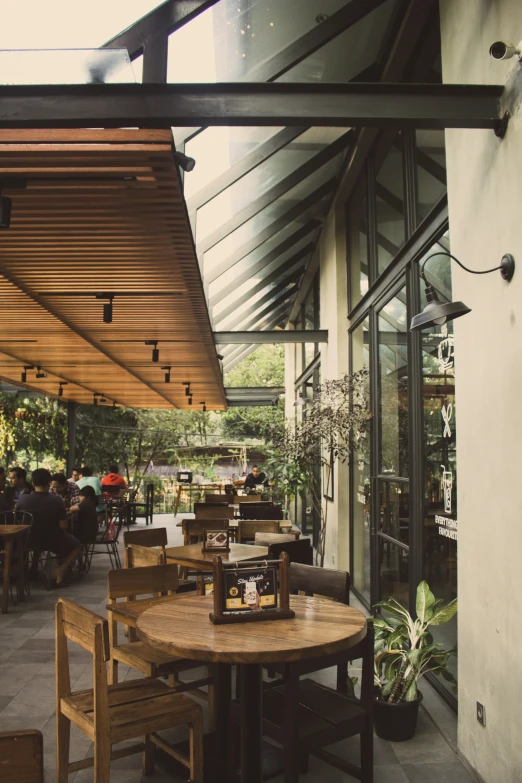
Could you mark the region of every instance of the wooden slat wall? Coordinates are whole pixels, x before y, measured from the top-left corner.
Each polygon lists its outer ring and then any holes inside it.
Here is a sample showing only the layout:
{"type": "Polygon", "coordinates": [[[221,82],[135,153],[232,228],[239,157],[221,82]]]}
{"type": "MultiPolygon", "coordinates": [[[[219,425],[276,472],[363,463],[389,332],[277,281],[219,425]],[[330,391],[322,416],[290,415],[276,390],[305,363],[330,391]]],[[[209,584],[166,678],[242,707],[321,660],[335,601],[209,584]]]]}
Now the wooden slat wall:
{"type": "Polygon", "coordinates": [[[37,364],[49,373],[47,379],[37,380],[29,370],[27,384],[48,394],[57,394],[58,381],[69,381],[62,399],[91,403],[94,391],[120,404],[136,407],[188,407],[182,381],[190,381],[194,397],[193,411],[204,401],[209,409],[225,409],[225,397],[200,274],[173,155],[171,132],[166,130],[76,130],[22,131],[0,130],[0,179],[22,178],[27,181],[27,189],[2,190],[12,201],[11,228],[0,232],[0,377],[19,383],[23,364],[37,364]],[[112,324],[102,323],[103,300],[96,300],[95,293],[115,293],[112,324]],[[160,363],[151,363],[152,347],[144,345],[145,340],[159,340],[160,363]],[[171,365],[171,384],[165,384],[162,365],[171,365]]]}

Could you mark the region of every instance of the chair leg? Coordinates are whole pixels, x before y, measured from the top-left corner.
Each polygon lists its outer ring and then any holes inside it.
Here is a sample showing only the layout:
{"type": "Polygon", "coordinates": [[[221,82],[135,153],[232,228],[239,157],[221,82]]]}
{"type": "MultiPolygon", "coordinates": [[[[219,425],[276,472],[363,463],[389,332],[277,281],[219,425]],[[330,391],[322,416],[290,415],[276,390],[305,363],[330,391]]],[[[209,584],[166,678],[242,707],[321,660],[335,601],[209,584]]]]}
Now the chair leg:
{"type": "Polygon", "coordinates": [[[373,783],[373,730],[371,726],[367,731],[361,732],[360,737],[361,763],[361,783],[373,783]]]}
{"type": "Polygon", "coordinates": [[[150,775],[154,774],[155,766],[155,744],[151,739],[150,735],[145,735],[145,742],[146,748],[142,755],[142,767],[144,775],[150,775]]]}
{"type": "Polygon", "coordinates": [[[111,657],[109,662],[108,671],[108,681],[107,679],[109,685],[113,685],[118,683],[118,661],[111,657]]]}
{"type": "Polygon", "coordinates": [[[348,663],[338,664],[337,671],[337,682],[336,686],[338,691],[344,695],[348,695],[348,663]]]}
{"type": "Polygon", "coordinates": [[[101,731],[95,736],[94,749],[94,781],[97,783],[110,783],[111,742],[108,733],[101,731]]]}
{"type": "Polygon", "coordinates": [[[190,783],[203,783],[203,736],[202,715],[200,709],[194,712],[192,723],[189,725],[190,737],[190,783]]]}
{"type": "MultiPolygon", "coordinates": [[[[215,732],[216,728],[215,700],[215,687],[213,682],[208,685],[208,732],[215,732]]],[[[208,667],[209,674],[214,677],[213,667],[210,664],[208,667]]]]}
{"type": "Polygon", "coordinates": [[[119,554],[118,547],[116,542],[113,542],[113,551],[116,563],[117,570],[122,568],[121,560],[119,554]]]}
{"type": "Polygon", "coordinates": [[[57,713],[57,746],[56,753],[57,783],[68,783],[69,771],[70,730],[70,720],[66,718],[62,713],[57,713]]]}
{"type": "Polygon", "coordinates": [[[284,762],[284,783],[298,783],[299,773],[298,731],[297,722],[297,709],[299,701],[299,677],[289,670],[285,686],[285,717],[284,721],[285,733],[284,762]]]}

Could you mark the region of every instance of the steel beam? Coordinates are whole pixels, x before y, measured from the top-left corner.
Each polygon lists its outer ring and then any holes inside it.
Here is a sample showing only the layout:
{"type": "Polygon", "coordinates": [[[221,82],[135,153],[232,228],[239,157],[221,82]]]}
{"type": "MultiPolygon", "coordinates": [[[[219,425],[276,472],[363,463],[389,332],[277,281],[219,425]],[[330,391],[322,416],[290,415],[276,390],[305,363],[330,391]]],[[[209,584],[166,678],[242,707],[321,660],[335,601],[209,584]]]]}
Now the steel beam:
{"type": "Polygon", "coordinates": [[[104,44],[101,48],[126,48],[129,52],[131,60],[135,59],[141,54],[144,47],[147,43],[152,41],[161,33],[169,35],[197,16],[202,12],[214,5],[219,0],[168,0],[104,44]]]}
{"type": "Polygon", "coordinates": [[[76,85],[4,85],[0,93],[0,127],[11,128],[156,127],[169,127],[178,125],[253,126],[261,125],[362,127],[473,128],[496,128],[501,118],[500,100],[504,89],[502,85],[484,85],[361,83],[333,84],[239,83],[217,84],[98,84],[76,85]]]}
{"type": "Polygon", "coordinates": [[[214,332],[215,344],[253,344],[298,343],[328,343],[328,330],[275,330],[273,331],[243,331],[221,332],[214,332]]]}

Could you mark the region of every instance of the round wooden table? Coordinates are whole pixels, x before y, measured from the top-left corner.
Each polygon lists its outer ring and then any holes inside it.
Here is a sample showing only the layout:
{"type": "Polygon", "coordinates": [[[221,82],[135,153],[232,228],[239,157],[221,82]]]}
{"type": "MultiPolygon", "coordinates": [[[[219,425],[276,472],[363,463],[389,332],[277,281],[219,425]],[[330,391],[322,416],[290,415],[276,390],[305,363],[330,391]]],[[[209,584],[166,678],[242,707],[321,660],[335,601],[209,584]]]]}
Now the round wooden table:
{"type": "MultiPolygon", "coordinates": [[[[214,626],[209,619],[209,614],[213,609],[213,597],[188,596],[155,606],[143,613],[137,623],[138,635],[141,640],[173,657],[178,656],[224,666],[229,670],[230,664],[238,664],[241,686],[240,699],[241,721],[241,783],[262,783],[261,739],[262,729],[262,664],[286,663],[322,657],[345,651],[359,643],[366,635],[366,619],[361,612],[346,605],[315,597],[291,596],[289,605],[296,613],[295,619],[214,626]]],[[[217,716],[217,724],[223,733],[218,743],[224,754],[227,748],[226,735],[227,715],[223,714],[226,698],[217,709],[222,713],[217,716]]]]}

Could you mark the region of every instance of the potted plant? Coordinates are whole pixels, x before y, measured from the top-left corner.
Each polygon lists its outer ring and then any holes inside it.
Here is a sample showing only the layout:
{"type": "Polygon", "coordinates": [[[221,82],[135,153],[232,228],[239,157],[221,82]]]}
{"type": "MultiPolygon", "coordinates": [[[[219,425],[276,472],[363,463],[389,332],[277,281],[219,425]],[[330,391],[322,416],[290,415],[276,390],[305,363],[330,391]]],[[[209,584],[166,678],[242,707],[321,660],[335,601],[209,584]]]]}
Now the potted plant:
{"type": "Polygon", "coordinates": [[[376,604],[383,615],[373,619],[375,634],[374,680],[377,696],[374,705],[374,725],[378,736],[389,741],[404,741],[414,736],[417,722],[418,710],[422,697],[417,685],[421,677],[430,672],[441,676],[451,683],[456,691],[456,680],[447,667],[449,657],[456,652],[456,647],[444,651],[442,643],[435,643],[429,629],[449,621],[457,613],[457,598],[445,606],[442,599],[436,599],[426,582],[422,581],[417,587],[416,598],[416,620],[394,597],[376,604]]]}

